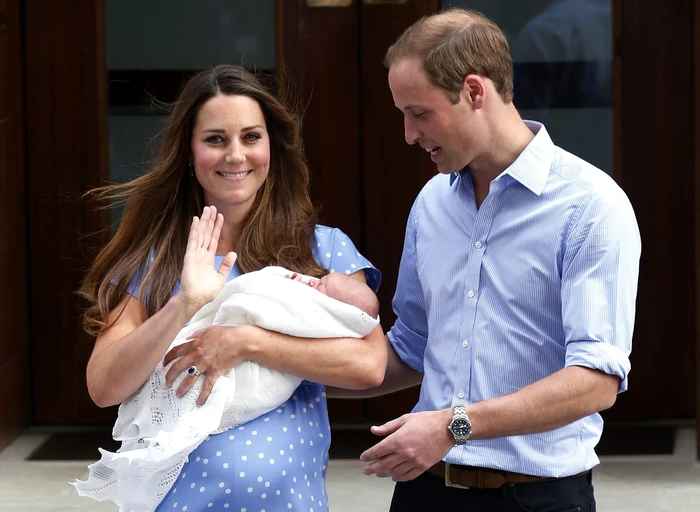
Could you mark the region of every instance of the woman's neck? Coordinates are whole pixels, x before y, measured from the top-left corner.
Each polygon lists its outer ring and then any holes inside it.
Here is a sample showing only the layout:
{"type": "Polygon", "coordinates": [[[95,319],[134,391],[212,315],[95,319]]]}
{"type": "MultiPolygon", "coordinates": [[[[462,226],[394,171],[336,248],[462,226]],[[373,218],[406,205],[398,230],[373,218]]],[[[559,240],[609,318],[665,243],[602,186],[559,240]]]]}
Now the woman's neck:
{"type": "Polygon", "coordinates": [[[239,241],[243,226],[242,224],[234,226],[228,226],[224,224],[220,235],[216,253],[218,256],[222,256],[232,251],[236,251],[237,246],[239,241]]]}
{"type": "Polygon", "coordinates": [[[219,237],[219,241],[217,247],[216,255],[224,255],[231,251],[236,251],[246,220],[250,211],[250,207],[243,209],[237,206],[227,207],[220,207],[214,203],[218,211],[224,218],[224,223],[219,237]]]}

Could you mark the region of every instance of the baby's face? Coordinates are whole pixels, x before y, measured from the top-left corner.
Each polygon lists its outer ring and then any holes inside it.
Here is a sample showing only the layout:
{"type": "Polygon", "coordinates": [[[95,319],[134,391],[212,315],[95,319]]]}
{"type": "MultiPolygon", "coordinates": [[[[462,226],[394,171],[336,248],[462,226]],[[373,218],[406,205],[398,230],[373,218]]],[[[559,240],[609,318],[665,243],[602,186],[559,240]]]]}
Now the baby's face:
{"type": "Polygon", "coordinates": [[[326,281],[324,281],[327,276],[325,276],[322,278],[317,280],[313,279],[309,281],[309,286],[324,294],[328,294],[326,292],[326,281]]]}
{"type": "Polygon", "coordinates": [[[337,295],[336,293],[343,285],[346,279],[352,279],[348,276],[340,273],[331,273],[318,280],[311,280],[308,285],[325,295],[333,297],[337,295]]]}

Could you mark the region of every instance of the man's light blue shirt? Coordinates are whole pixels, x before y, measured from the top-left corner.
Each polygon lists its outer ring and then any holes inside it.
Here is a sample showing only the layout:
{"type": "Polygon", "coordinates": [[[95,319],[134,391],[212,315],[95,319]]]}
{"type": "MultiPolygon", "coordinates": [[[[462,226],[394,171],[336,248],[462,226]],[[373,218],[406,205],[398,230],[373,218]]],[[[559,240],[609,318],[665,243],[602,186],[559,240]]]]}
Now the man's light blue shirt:
{"type": "MultiPolygon", "coordinates": [[[[536,136],[516,160],[490,184],[489,194],[477,210],[471,177],[467,168],[458,174],[434,176],[421,191],[410,212],[393,308],[398,318],[387,337],[403,361],[424,374],[419,401],[413,411],[437,410],[511,394],[572,364],[598,370],[621,378],[620,392],[627,388],[641,243],[635,216],[627,196],[606,173],[554,145],[545,128],[538,123],[526,122],[536,136]]],[[[451,463],[508,470],[533,475],[558,477],[576,474],[599,463],[594,448],[601,436],[604,421],[598,413],[545,433],[472,441],[452,449],[444,459],[451,463]]]]}

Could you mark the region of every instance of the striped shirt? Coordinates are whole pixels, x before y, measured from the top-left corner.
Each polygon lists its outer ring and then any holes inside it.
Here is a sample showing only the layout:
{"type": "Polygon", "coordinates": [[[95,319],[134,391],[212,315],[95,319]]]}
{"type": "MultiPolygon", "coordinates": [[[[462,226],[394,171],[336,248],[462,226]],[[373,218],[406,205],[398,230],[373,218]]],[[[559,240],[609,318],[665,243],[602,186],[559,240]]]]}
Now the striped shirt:
{"type": "MultiPolygon", "coordinates": [[[[512,393],[572,364],[599,370],[621,378],[620,391],[627,389],[641,242],[633,210],[624,192],[607,174],[553,144],[545,128],[537,123],[525,122],[536,136],[515,161],[490,184],[489,194],[477,210],[469,169],[450,175],[436,175],[418,195],[408,218],[404,247],[393,306],[398,319],[387,336],[402,360],[424,374],[419,401],[413,412],[473,403],[512,393]]],[[[597,413],[552,431],[501,438],[468,441],[466,445],[454,447],[445,458],[446,462],[506,470],[533,475],[559,477],[575,474],[595,466],[599,462],[594,449],[601,436],[604,421],[597,413]]]]}

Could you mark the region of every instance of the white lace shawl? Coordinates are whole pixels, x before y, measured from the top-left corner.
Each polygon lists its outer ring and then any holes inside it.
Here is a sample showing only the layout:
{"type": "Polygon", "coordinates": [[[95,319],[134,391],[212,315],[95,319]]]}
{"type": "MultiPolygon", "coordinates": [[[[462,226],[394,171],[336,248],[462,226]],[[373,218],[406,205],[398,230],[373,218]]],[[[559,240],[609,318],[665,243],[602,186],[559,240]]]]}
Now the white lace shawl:
{"type": "MultiPolygon", "coordinates": [[[[154,510],[172,486],[188,456],[209,434],[222,432],[268,412],[286,401],[303,379],[247,361],[228,371],[218,378],[205,405],[198,407],[196,403],[204,378],[200,378],[184,397],[178,399],[175,393],[184,374],[177,378],[171,389],[165,386],[166,369],[160,362],[145,384],[132,396],[121,404],[113,431],[113,438],[123,443],[116,454],[100,448],[101,460],[89,466],[88,480],[72,482],[81,495],[114,502],[124,511],[140,511],[154,510]]],[[[214,301],[204,306],[178,334],[171,347],[184,343],[193,332],[211,325],[233,326],[251,324],[293,336],[312,338],[364,337],[380,322],[359,309],[326,296],[306,284],[310,278],[302,275],[302,283],[283,277],[291,272],[279,267],[268,267],[263,270],[242,275],[228,282],[214,301]]]]}

